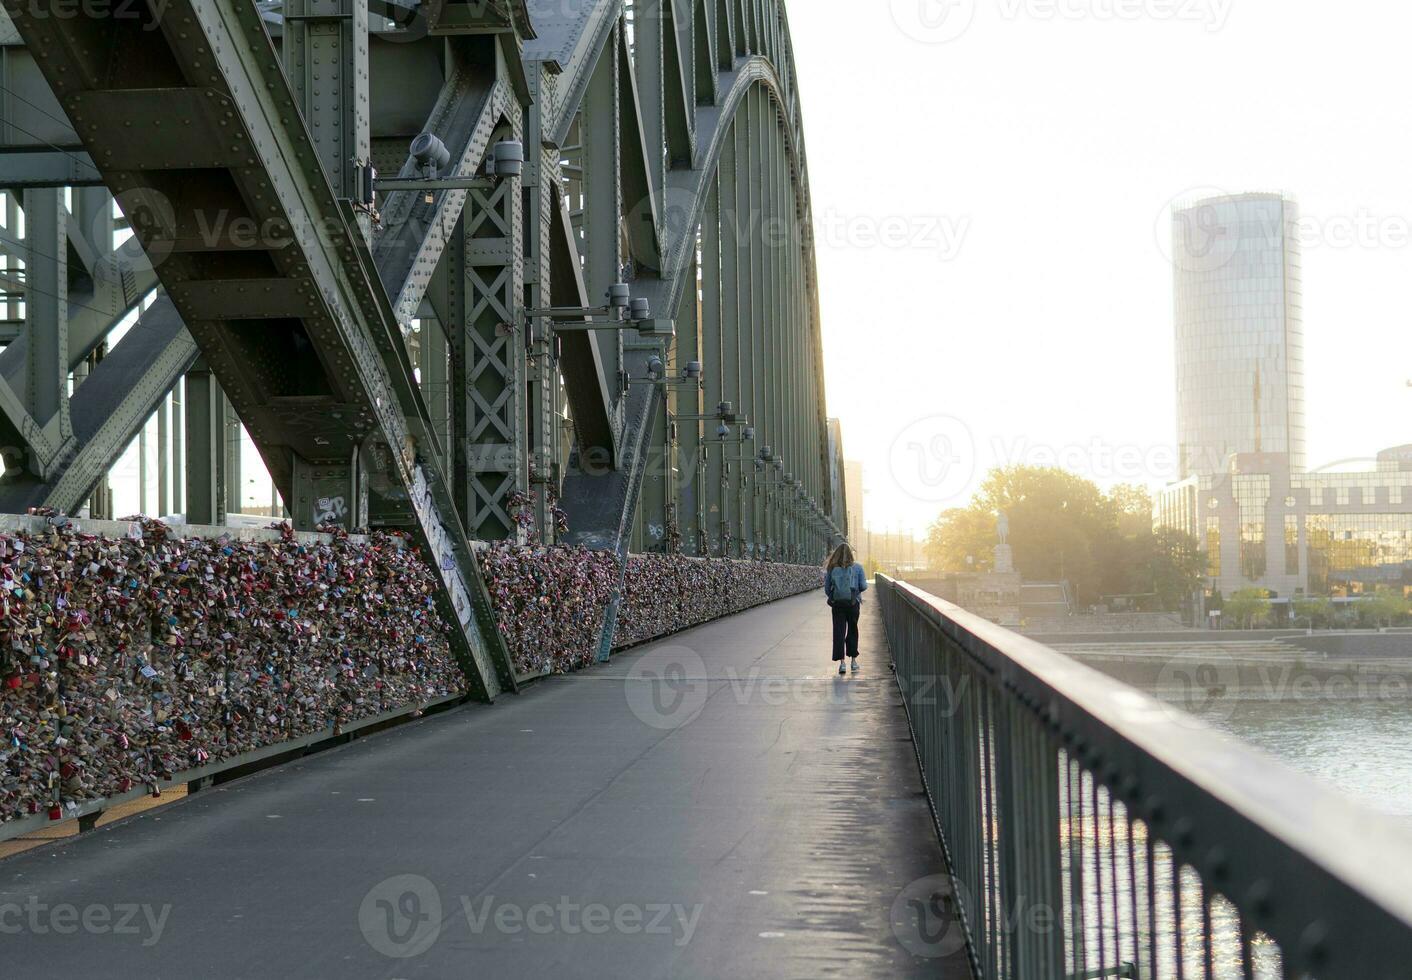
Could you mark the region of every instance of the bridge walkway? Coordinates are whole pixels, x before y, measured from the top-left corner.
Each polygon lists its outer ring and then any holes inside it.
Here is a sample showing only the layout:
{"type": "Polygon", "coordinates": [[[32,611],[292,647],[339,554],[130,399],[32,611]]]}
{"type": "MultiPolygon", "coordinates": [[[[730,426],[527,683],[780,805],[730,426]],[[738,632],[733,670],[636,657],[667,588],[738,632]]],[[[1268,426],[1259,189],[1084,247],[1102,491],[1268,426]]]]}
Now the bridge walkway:
{"type": "Polygon", "coordinates": [[[23,927],[4,939],[5,974],[248,977],[967,977],[961,951],[942,959],[921,957],[909,901],[917,882],[944,871],[875,603],[864,605],[862,671],[840,679],[828,659],[828,612],[817,594],[776,603],[619,656],[610,666],[533,685],[523,695],[448,712],[193,795],[178,803],[0,862],[0,928],[23,927]]]}

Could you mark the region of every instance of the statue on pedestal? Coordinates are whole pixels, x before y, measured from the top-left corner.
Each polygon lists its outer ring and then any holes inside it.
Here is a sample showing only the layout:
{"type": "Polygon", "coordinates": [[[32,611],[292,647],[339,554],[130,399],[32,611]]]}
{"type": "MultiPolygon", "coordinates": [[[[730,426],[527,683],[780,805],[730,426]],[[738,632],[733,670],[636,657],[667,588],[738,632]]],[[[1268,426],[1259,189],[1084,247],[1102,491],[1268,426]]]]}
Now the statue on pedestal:
{"type": "Polygon", "coordinates": [[[999,542],[994,549],[994,572],[1008,574],[1014,572],[1013,551],[1008,543],[1009,523],[1007,515],[1002,511],[997,518],[997,534],[999,542]]]}

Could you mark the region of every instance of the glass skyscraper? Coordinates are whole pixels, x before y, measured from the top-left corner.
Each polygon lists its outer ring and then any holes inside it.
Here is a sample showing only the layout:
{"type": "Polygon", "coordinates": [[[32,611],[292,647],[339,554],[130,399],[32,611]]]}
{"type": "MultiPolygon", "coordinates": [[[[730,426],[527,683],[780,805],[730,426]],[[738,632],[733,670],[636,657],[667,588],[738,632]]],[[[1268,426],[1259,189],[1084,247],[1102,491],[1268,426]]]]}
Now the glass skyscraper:
{"type": "Polygon", "coordinates": [[[1174,264],[1178,433],[1182,477],[1222,474],[1230,455],[1240,453],[1277,453],[1287,456],[1293,473],[1306,469],[1300,252],[1295,203],[1281,195],[1254,193],[1205,199],[1175,210],[1172,255],[1174,264]]]}

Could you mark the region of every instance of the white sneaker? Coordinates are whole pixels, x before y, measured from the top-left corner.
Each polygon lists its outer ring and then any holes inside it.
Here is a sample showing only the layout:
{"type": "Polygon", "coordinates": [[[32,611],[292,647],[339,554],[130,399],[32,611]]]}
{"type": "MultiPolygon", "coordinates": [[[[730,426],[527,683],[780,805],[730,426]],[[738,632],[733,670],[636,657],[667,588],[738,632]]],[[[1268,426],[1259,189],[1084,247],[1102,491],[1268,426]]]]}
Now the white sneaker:
{"type": "Polygon", "coordinates": [[[858,670],[858,661],[856,657],[851,659],[851,671],[856,673],[858,670]]]}
{"type": "Polygon", "coordinates": [[[844,664],[840,661],[838,672],[840,676],[846,675],[846,669],[844,664]]]}

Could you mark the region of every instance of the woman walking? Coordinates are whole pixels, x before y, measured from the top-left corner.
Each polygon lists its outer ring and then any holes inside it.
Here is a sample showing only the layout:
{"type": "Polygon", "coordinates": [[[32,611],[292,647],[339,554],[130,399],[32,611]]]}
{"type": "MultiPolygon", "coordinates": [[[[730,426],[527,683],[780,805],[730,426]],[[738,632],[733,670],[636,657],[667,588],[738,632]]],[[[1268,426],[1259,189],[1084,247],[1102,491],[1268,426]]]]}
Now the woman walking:
{"type": "Polygon", "coordinates": [[[839,675],[847,673],[844,664],[845,652],[850,660],[852,670],[856,672],[858,668],[857,659],[859,655],[859,621],[863,592],[867,591],[866,574],[862,565],[857,563],[850,547],[844,542],[831,555],[824,572],[824,589],[832,611],[833,633],[833,660],[839,664],[839,675]]]}

